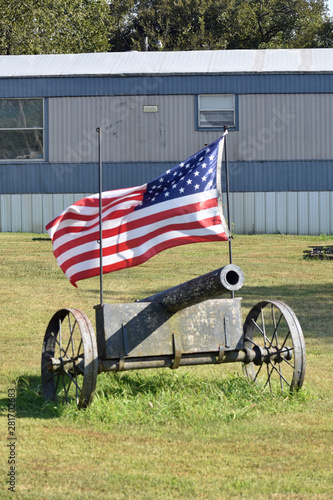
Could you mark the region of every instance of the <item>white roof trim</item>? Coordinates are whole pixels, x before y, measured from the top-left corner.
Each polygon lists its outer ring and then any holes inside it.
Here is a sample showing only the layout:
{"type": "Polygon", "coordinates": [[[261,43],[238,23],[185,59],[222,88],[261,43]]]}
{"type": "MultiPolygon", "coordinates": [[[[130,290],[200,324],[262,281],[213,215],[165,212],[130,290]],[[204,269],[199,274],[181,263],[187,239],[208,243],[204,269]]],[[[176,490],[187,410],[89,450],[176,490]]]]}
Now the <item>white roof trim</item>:
{"type": "Polygon", "coordinates": [[[200,51],[146,52],[101,53],[83,54],[61,54],[0,56],[0,77],[31,77],[90,76],[99,76],[169,75],[204,74],[264,73],[274,73],[333,72],[333,49],[284,49],[250,50],[200,51]]]}

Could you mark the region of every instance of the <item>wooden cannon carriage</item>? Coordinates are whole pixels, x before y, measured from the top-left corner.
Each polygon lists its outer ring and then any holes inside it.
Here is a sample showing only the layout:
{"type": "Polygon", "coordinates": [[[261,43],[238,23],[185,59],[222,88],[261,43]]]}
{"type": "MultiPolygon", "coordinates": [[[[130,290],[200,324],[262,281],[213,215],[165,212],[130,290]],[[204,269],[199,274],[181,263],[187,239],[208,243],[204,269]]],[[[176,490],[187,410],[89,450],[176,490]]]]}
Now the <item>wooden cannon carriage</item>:
{"type": "Polygon", "coordinates": [[[63,309],[56,312],[50,321],[44,337],[42,356],[42,384],[44,397],[49,400],[55,400],[60,392],[66,401],[74,396],[79,407],[86,407],[92,402],[98,373],[166,367],[176,369],[181,366],[238,362],[242,363],[244,374],[254,382],[264,379],[263,386],[272,389],[277,385],[281,390],[292,391],[302,388],[305,370],[305,345],[301,327],[293,311],[285,304],[279,301],[264,300],[253,307],[242,326],[241,298],[235,298],[233,293],[242,287],[244,279],[241,269],[232,263],[222,268],[134,303],[114,304],[102,304],[95,307],[96,319],[97,341],[91,323],[84,313],[76,309],[63,309]],[[232,297],[220,297],[227,294],[232,297]]]}

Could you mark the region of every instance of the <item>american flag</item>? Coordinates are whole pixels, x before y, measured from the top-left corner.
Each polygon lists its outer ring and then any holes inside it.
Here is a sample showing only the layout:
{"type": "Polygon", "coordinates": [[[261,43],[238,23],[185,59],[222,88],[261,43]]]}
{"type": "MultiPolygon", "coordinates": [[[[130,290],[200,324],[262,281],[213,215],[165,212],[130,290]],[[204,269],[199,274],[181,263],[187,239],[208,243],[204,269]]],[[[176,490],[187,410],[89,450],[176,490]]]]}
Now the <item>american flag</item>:
{"type": "MultiPolygon", "coordinates": [[[[189,158],[150,182],[140,186],[103,192],[102,194],[103,274],[141,264],[165,249],[189,243],[228,240],[229,233],[222,211],[220,183],[222,157],[225,135],[189,158]]],[[[53,242],[53,250],[58,264],[73,285],[79,280],[100,275],[99,218],[99,193],[76,202],[47,224],[46,229],[53,242]]]]}

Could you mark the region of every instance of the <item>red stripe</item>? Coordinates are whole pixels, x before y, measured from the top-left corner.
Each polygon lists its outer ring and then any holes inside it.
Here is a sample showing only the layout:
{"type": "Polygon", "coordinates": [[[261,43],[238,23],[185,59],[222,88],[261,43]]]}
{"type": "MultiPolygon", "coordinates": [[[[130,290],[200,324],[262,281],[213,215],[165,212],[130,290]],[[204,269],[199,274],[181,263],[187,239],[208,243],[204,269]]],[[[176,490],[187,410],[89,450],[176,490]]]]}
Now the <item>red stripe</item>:
{"type": "MultiPolygon", "coordinates": [[[[126,251],[126,250],[135,248],[149,241],[158,236],[172,231],[193,230],[220,224],[220,216],[216,216],[199,221],[194,221],[190,223],[171,224],[157,229],[143,236],[111,246],[103,248],[103,257],[105,257],[126,251]]],[[[94,249],[74,256],[65,261],[61,266],[64,272],[71,267],[76,264],[97,258],[99,258],[99,248],[94,249]]],[[[183,236],[186,237],[191,238],[191,236],[183,236]]]]}
{"type": "MultiPolygon", "coordinates": [[[[88,221],[98,217],[99,213],[97,212],[91,215],[85,215],[81,213],[76,213],[69,210],[74,206],[79,206],[99,209],[99,197],[95,200],[88,198],[83,198],[69,207],[65,212],[66,213],[61,214],[46,225],[46,231],[66,220],[77,220],[88,221]],[[94,204],[88,202],[90,200],[94,201],[94,204]]],[[[139,191],[130,193],[119,198],[114,199],[102,198],[102,212],[105,213],[109,209],[117,205],[118,204],[128,200],[135,200],[142,201],[145,189],[139,191]]]]}
{"type": "MultiPolygon", "coordinates": [[[[53,240],[58,238],[63,235],[68,233],[75,232],[86,231],[99,224],[99,214],[97,211],[94,215],[89,215],[79,214],[71,212],[66,212],[66,213],[58,217],[50,227],[46,226],[46,230],[50,229],[54,226],[61,224],[63,221],[68,220],[87,222],[97,219],[96,223],[88,225],[86,224],[82,226],[74,226],[69,225],[55,231],[53,238],[53,240]]],[[[134,210],[136,205],[129,208],[116,210],[112,211],[108,216],[108,218],[113,219],[121,217],[134,210]]],[[[113,207],[119,204],[119,200],[117,202],[109,205],[102,210],[102,214],[106,212],[113,207]]],[[[129,198],[132,201],[136,201],[141,202],[143,198],[143,195],[137,195],[137,196],[129,198]]],[[[129,200],[121,200],[121,204],[122,203],[129,200]]]]}
{"type": "MultiPolygon", "coordinates": [[[[85,226],[67,226],[56,231],[53,236],[52,241],[54,242],[59,238],[65,235],[69,235],[70,238],[73,233],[84,233],[94,228],[99,226],[99,218],[95,223],[85,226]]],[[[112,220],[124,217],[135,210],[135,206],[121,210],[114,211],[103,219],[103,221],[108,220],[112,220]]],[[[77,241],[77,239],[71,241],[77,241]]],[[[75,243],[73,246],[77,246],[75,243]]],[[[95,218],[99,216],[97,215],[95,218]]]]}
{"type": "MultiPolygon", "coordinates": [[[[183,239],[177,238],[177,240],[168,240],[159,244],[148,250],[146,253],[132,259],[122,261],[107,266],[103,266],[103,274],[139,265],[143,263],[164,250],[177,246],[179,246],[191,243],[195,243],[213,241],[227,241],[228,239],[224,232],[219,234],[207,236],[187,237],[183,239]]],[[[91,277],[100,276],[99,267],[83,271],[76,273],[70,278],[70,282],[75,286],[77,281],[91,277]]]]}
{"type": "MultiPolygon", "coordinates": [[[[190,204],[183,207],[177,207],[161,212],[156,213],[145,217],[139,217],[140,213],[138,211],[138,218],[125,224],[107,230],[103,230],[103,239],[105,239],[127,232],[170,218],[181,215],[184,215],[197,212],[208,209],[214,208],[218,206],[216,198],[197,203],[190,204]]],[[[57,257],[63,253],[71,249],[98,239],[99,237],[98,231],[94,232],[94,233],[70,240],[65,243],[54,250],[54,255],[57,257]]],[[[54,241],[59,237],[57,232],[55,234],[53,240],[54,241]]],[[[79,228],[74,228],[78,230],[72,232],[79,232],[79,228]]],[[[109,220],[107,217],[104,221],[109,220]]]]}

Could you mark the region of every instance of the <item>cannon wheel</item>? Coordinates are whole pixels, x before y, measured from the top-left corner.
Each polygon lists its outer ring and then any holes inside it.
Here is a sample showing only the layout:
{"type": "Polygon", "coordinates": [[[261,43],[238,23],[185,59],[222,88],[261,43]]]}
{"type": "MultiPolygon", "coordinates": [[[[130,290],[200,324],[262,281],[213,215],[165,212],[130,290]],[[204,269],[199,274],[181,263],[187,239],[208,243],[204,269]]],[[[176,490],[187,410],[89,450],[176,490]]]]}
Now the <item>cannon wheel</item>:
{"type": "Polygon", "coordinates": [[[256,352],[256,358],[251,362],[243,365],[243,371],[248,378],[255,382],[260,380],[265,382],[265,387],[269,387],[272,392],[277,385],[281,391],[296,391],[301,388],[304,380],[306,362],[305,355],[305,345],[302,330],[298,320],[291,308],[282,302],[278,301],[263,301],[254,306],[248,315],[244,325],[244,346],[256,352]],[[269,351],[268,355],[264,354],[269,351]]]}
{"type": "Polygon", "coordinates": [[[42,352],[41,373],[43,394],[46,400],[56,401],[58,399],[64,402],[68,402],[74,399],[79,408],[87,407],[92,401],[96,385],[98,366],[98,357],[96,341],[92,326],[87,316],[82,312],[76,309],[63,309],[56,312],[49,322],[44,339],[42,352]]]}

